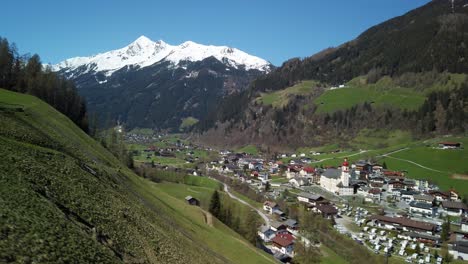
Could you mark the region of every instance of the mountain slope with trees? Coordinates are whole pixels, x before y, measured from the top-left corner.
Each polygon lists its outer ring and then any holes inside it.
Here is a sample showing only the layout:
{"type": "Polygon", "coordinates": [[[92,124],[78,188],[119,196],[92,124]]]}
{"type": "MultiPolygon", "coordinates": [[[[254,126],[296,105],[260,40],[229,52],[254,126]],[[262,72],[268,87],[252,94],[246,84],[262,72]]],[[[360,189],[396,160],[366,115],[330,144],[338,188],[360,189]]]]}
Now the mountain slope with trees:
{"type": "Polygon", "coordinates": [[[212,114],[198,123],[197,128],[202,132],[201,141],[227,142],[239,146],[250,144],[281,147],[294,148],[305,145],[319,145],[334,141],[345,142],[352,139],[363,129],[405,130],[412,132],[413,137],[423,137],[436,134],[453,133],[459,134],[466,132],[467,98],[468,51],[465,47],[468,43],[468,0],[455,0],[453,10],[450,1],[435,0],[419,8],[370,28],[357,38],[338,47],[328,49],[305,59],[291,59],[270,73],[256,79],[247,91],[227,97],[212,114]],[[280,105],[262,103],[264,98],[273,99],[279,95],[287,96],[280,105]],[[308,83],[307,93],[291,93],[300,83],[308,83]],[[329,102],[320,98],[330,98],[329,102]]]}
{"type": "Polygon", "coordinates": [[[88,118],[85,100],[77,93],[74,83],[69,81],[55,73],[49,68],[43,68],[39,55],[35,54],[31,56],[20,56],[15,45],[9,43],[7,39],[0,37],[0,88],[2,88],[18,92],[30,94],[40,98],[68,117],[84,131],[88,132],[88,118]]]}

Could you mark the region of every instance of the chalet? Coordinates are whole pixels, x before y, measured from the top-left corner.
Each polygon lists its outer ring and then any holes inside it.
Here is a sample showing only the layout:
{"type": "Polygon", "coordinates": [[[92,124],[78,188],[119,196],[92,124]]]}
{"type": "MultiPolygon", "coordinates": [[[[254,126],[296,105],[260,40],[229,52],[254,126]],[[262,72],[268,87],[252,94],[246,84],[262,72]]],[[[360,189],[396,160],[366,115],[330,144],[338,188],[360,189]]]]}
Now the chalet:
{"type": "Polygon", "coordinates": [[[444,211],[447,215],[456,216],[462,216],[468,209],[466,205],[462,202],[450,201],[442,201],[442,207],[444,211]]]}
{"type": "Polygon", "coordinates": [[[338,212],[337,208],[330,204],[318,204],[315,209],[316,212],[321,213],[324,218],[330,218],[337,215],[338,213],[338,212]]]}
{"type": "Polygon", "coordinates": [[[322,196],[305,192],[302,192],[298,194],[297,198],[299,202],[304,202],[309,204],[310,205],[315,206],[319,203],[321,203],[325,201],[325,200],[322,196]]]}
{"type": "Polygon", "coordinates": [[[355,163],[355,169],[360,172],[371,173],[372,173],[373,169],[371,168],[373,167],[371,163],[367,161],[361,160],[359,160],[359,161],[355,163]]]}
{"type": "Polygon", "coordinates": [[[294,255],[293,247],[294,245],[294,239],[293,235],[289,234],[285,233],[287,234],[277,234],[272,240],[272,250],[278,252],[280,252],[287,255],[292,256],[294,255]]]}
{"type": "Polygon", "coordinates": [[[273,211],[280,208],[279,207],[275,202],[267,201],[265,201],[263,205],[263,209],[269,213],[269,214],[273,214],[273,211]]]}
{"type": "Polygon", "coordinates": [[[449,252],[452,256],[453,254],[454,259],[463,260],[468,260],[468,241],[456,241],[449,250],[449,252]]]}
{"type": "Polygon", "coordinates": [[[186,202],[191,205],[199,206],[200,204],[199,200],[191,196],[186,196],[188,197],[185,197],[186,202]]]}
{"type": "Polygon", "coordinates": [[[457,149],[461,148],[461,143],[457,142],[439,142],[438,145],[440,149],[457,149]]]}
{"type": "Polygon", "coordinates": [[[437,230],[437,226],[434,224],[418,221],[403,217],[394,217],[375,215],[370,217],[370,220],[374,222],[374,224],[382,228],[394,230],[397,229],[401,229],[404,231],[410,231],[410,230],[418,232],[427,232],[432,233],[437,230]]]}
{"type": "Polygon", "coordinates": [[[437,190],[429,190],[427,194],[432,196],[436,198],[439,201],[448,200],[455,201],[459,201],[460,199],[458,192],[453,189],[450,190],[446,192],[444,192],[437,190]]]}
{"type": "Polygon", "coordinates": [[[260,230],[258,232],[259,237],[265,242],[269,242],[275,237],[276,233],[276,232],[272,230],[269,226],[263,225],[260,228],[260,230]]]}
{"type": "Polygon", "coordinates": [[[418,242],[428,244],[436,245],[440,244],[441,241],[440,236],[427,234],[427,233],[410,232],[406,234],[408,235],[407,236],[412,239],[416,239],[418,242]]]}

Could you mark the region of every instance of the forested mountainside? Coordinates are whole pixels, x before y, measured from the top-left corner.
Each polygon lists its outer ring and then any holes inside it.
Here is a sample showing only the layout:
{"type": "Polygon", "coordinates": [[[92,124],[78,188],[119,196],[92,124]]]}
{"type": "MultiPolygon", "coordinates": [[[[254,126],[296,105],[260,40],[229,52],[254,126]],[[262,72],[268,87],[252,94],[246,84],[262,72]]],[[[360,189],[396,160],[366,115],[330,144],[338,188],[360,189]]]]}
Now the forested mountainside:
{"type": "Polygon", "coordinates": [[[87,99],[89,110],[95,114],[98,122],[102,127],[118,121],[130,129],[136,127],[143,127],[173,131],[183,131],[214,110],[216,106],[222,98],[233,93],[244,91],[252,80],[270,71],[273,67],[269,62],[236,49],[224,46],[206,46],[189,41],[177,46],[172,46],[162,41],[154,42],[143,36],[126,47],[89,57],[72,58],[53,66],[54,70],[68,79],[76,82],[79,93],[87,99]]]}
{"type": "Polygon", "coordinates": [[[15,45],[10,43],[7,39],[0,37],[0,88],[2,88],[23,93],[31,94],[40,98],[68,117],[84,131],[88,132],[88,118],[85,100],[77,93],[74,83],[69,81],[55,73],[49,68],[44,68],[41,62],[39,55],[35,54],[32,56],[20,56],[15,45]]]}
{"type": "Polygon", "coordinates": [[[436,134],[465,132],[467,115],[466,76],[468,72],[468,48],[468,9],[466,0],[455,1],[453,10],[450,1],[436,0],[399,17],[394,18],[368,29],[357,38],[336,48],[330,48],[305,59],[291,59],[269,74],[257,78],[247,91],[226,98],[210,116],[198,124],[198,128],[203,134],[200,140],[211,139],[226,140],[235,145],[254,144],[263,145],[276,144],[288,147],[326,143],[335,138],[344,142],[353,138],[363,129],[395,129],[409,131],[416,137],[436,134]]]}

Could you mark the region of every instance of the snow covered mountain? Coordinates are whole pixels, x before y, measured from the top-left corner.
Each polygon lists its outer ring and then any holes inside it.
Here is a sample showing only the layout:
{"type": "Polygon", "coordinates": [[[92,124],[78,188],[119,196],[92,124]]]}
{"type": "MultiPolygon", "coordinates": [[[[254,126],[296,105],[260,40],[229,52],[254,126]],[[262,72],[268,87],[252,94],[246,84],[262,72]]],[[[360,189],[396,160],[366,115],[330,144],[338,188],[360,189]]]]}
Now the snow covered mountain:
{"type": "Polygon", "coordinates": [[[212,57],[234,68],[243,67],[247,70],[253,69],[265,72],[269,72],[271,68],[271,64],[265,60],[255,56],[250,55],[238,49],[222,46],[203,45],[190,41],[185,42],[179,45],[175,46],[168,44],[161,40],[157,41],[153,41],[143,35],[129,45],[123,48],[99,54],[89,57],[77,57],[68,59],[52,66],[53,71],[63,71],[66,73],[70,73],[82,67],[81,74],[92,72],[102,72],[107,76],[126,66],[133,66],[143,68],[159,62],[166,61],[171,62],[173,66],[180,66],[180,62],[187,61],[194,62],[203,60],[207,58],[212,57]]]}
{"type": "Polygon", "coordinates": [[[53,70],[75,82],[79,93],[86,99],[89,112],[96,115],[101,124],[118,120],[124,123],[128,128],[137,127],[144,127],[171,130],[175,131],[188,129],[184,120],[202,120],[211,112],[216,110],[223,97],[245,90],[254,79],[271,71],[275,67],[265,60],[248,54],[240,50],[224,46],[207,46],[188,41],[174,47],[162,41],[152,41],[143,35],[126,47],[88,57],[79,57],[68,59],[55,65],[50,65],[53,70]]]}

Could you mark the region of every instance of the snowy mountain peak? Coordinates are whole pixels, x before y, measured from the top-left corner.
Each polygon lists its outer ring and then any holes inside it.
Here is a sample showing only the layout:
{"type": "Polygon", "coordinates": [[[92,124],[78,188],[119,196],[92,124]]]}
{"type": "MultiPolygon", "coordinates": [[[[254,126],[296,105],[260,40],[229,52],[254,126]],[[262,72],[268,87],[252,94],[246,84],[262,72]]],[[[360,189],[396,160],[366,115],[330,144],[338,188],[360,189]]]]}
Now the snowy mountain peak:
{"type": "Polygon", "coordinates": [[[247,70],[254,69],[266,72],[270,70],[271,64],[265,60],[255,56],[250,55],[240,50],[224,46],[216,46],[199,44],[192,41],[187,41],[177,46],[170,45],[161,40],[157,41],[153,41],[145,36],[141,36],[127,46],[123,48],[87,57],[77,57],[66,60],[52,66],[53,71],[60,71],[71,72],[79,68],[84,69],[80,74],[91,72],[103,72],[106,76],[110,76],[114,72],[126,66],[146,67],[162,61],[168,61],[177,67],[181,61],[200,61],[209,57],[213,57],[222,62],[228,64],[233,67],[243,66],[247,70]]]}

